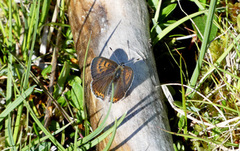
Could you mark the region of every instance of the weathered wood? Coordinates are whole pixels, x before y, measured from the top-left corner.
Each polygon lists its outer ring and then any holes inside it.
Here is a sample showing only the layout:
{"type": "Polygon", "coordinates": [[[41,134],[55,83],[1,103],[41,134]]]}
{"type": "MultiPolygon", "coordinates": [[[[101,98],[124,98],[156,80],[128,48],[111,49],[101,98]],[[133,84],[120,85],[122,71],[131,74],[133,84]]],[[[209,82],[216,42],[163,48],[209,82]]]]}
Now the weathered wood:
{"type": "MultiPolygon", "coordinates": [[[[126,98],[113,104],[110,115],[107,122],[109,124],[113,124],[114,120],[127,112],[127,116],[123,122],[118,128],[112,147],[113,150],[131,150],[135,151],[148,150],[154,151],[159,150],[173,150],[172,145],[172,136],[160,129],[169,130],[169,125],[163,101],[163,97],[160,89],[160,85],[150,44],[149,23],[148,13],[145,0],[99,0],[95,1],[89,0],[71,0],[69,7],[69,18],[77,51],[79,64],[82,69],[85,52],[90,35],[91,35],[91,40],[87,63],[86,76],[87,106],[93,128],[94,130],[101,121],[107,112],[110,103],[107,101],[101,101],[95,98],[90,89],[91,76],[90,71],[90,65],[93,58],[97,56],[101,56],[112,59],[117,62],[128,62],[127,66],[130,66],[134,72],[134,79],[132,85],[127,94],[126,98]]],[[[98,146],[98,150],[102,150],[109,140],[105,140],[98,146]]]]}

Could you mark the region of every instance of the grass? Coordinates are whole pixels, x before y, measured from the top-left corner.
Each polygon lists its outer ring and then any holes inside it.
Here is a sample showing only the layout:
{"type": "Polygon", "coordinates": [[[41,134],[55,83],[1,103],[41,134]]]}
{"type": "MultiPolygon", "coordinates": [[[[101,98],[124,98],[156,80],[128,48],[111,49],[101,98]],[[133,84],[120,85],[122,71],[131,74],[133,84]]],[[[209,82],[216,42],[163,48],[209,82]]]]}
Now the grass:
{"type": "Polygon", "coordinates": [[[1,12],[0,31],[1,39],[0,76],[2,79],[1,86],[0,127],[1,133],[0,140],[0,150],[34,150],[38,149],[45,150],[49,150],[55,148],[59,150],[88,150],[96,145],[105,138],[112,133],[111,139],[106,147],[107,151],[110,147],[113,139],[115,135],[117,126],[122,122],[126,114],[116,121],[114,126],[108,130],[102,133],[105,126],[105,122],[111,110],[111,107],[103,121],[96,130],[92,131],[88,119],[85,107],[84,94],[84,80],[80,79],[78,65],[73,46],[73,41],[70,27],[65,16],[67,6],[63,0],[60,5],[54,4],[47,0],[41,1],[35,0],[33,1],[26,1],[23,3],[18,3],[11,1],[1,1],[1,12]],[[51,116],[51,122],[47,122],[50,116],[51,116]],[[46,50],[51,50],[48,54],[46,50]],[[45,69],[40,69],[41,65],[45,69]]]}
{"type": "MultiPolygon", "coordinates": [[[[184,13],[188,11],[187,7],[181,9],[181,5],[185,2],[179,1],[175,1],[167,5],[162,3],[163,8],[176,4],[179,6],[179,10],[186,16],[174,21],[171,25],[164,27],[159,34],[157,29],[152,29],[152,38],[156,48],[162,43],[172,37],[172,43],[165,43],[167,46],[165,50],[170,52],[169,58],[172,57],[179,69],[179,76],[178,80],[171,83],[162,84],[163,90],[171,107],[174,109],[176,114],[179,118],[171,117],[175,120],[170,122],[178,123],[176,127],[172,126],[173,132],[168,132],[176,136],[174,146],[175,150],[229,150],[239,149],[239,92],[239,57],[239,26],[237,22],[240,16],[232,11],[240,10],[239,3],[233,4],[227,1],[213,1],[209,4],[205,2],[192,1],[191,6],[198,6],[198,11],[191,14],[184,13]],[[190,64],[185,62],[189,59],[184,57],[184,52],[182,47],[178,49],[179,41],[173,41],[175,37],[179,39],[181,38],[176,36],[172,29],[177,29],[180,24],[189,19],[191,22],[190,26],[184,25],[186,30],[193,28],[197,36],[194,42],[197,51],[196,64],[193,69],[189,74],[190,64]],[[193,15],[198,13],[198,15],[193,15]]],[[[173,15],[166,19],[174,18],[173,15]]],[[[175,10],[171,10],[173,14],[175,10]]],[[[159,26],[165,24],[161,23],[159,26]]],[[[181,36],[186,37],[187,35],[181,36]]]]}
{"type": "MultiPolygon", "coordinates": [[[[57,1],[58,5],[47,0],[40,1],[36,0],[19,3],[11,1],[1,1],[0,22],[0,75],[1,79],[0,88],[1,101],[0,108],[0,150],[34,150],[39,149],[46,150],[55,147],[60,150],[88,150],[96,145],[107,136],[111,135],[111,139],[104,150],[109,149],[116,133],[116,129],[126,115],[115,121],[114,126],[107,131],[103,132],[108,114],[97,129],[92,132],[85,107],[84,92],[84,79],[79,78],[80,73],[75,53],[71,30],[66,17],[67,7],[65,1],[57,1]],[[52,122],[45,122],[49,115],[52,122]]],[[[158,65],[158,56],[172,60],[167,62],[179,73],[174,75],[177,80],[173,79],[165,81],[161,79],[162,87],[170,106],[175,112],[170,119],[172,131],[174,138],[174,150],[216,150],[239,149],[239,105],[240,91],[239,65],[240,15],[235,13],[240,9],[239,4],[232,4],[227,1],[220,1],[212,0],[210,4],[205,1],[190,0],[186,2],[197,8],[194,12],[188,13],[187,7],[182,7],[183,1],[165,1],[149,0],[148,4],[151,17],[151,36],[154,52],[162,54],[155,57],[158,65]],[[189,63],[185,54],[189,44],[194,45],[196,52],[194,62],[189,63]],[[191,36],[192,42],[184,45],[178,40],[191,36]],[[184,15],[180,18],[176,18],[179,11],[184,15]]],[[[161,64],[161,69],[166,64],[161,64]]],[[[166,74],[170,78],[170,72],[166,74]]],[[[110,106],[108,113],[112,110],[110,106]]],[[[160,72],[160,77],[164,74],[160,72]]],[[[85,61],[87,56],[86,52],[85,61]]]]}

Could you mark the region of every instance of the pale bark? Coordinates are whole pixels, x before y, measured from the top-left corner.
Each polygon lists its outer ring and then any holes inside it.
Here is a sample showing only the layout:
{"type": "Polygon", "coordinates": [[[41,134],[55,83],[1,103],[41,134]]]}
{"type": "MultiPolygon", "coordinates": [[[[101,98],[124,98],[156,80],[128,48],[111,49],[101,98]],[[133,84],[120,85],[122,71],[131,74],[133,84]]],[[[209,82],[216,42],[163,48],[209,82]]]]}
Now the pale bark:
{"type": "MultiPolygon", "coordinates": [[[[119,101],[113,104],[107,123],[112,124],[118,118],[127,112],[127,116],[123,122],[118,128],[112,147],[113,150],[125,150],[140,151],[144,150],[155,151],[173,150],[172,136],[161,129],[169,130],[169,124],[165,106],[164,107],[163,97],[160,88],[160,84],[156,70],[155,61],[151,50],[149,30],[149,22],[147,6],[145,0],[99,0],[95,1],[89,0],[71,0],[69,10],[69,18],[78,55],[79,64],[82,69],[85,52],[90,35],[91,35],[91,40],[87,63],[85,80],[87,87],[84,89],[87,91],[86,98],[87,107],[93,129],[95,129],[104,117],[110,105],[109,101],[101,101],[95,98],[90,89],[91,76],[90,71],[90,65],[93,58],[99,56],[109,58],[117,62],[124,63],[128,62],[126,65],[131,67],[134,72],[134,77],[132,85],[127,94],[125,99],[119,101]]],[[[104,140],[98,147],[98,151],[102,149],[108,141],[104,140]]]]}

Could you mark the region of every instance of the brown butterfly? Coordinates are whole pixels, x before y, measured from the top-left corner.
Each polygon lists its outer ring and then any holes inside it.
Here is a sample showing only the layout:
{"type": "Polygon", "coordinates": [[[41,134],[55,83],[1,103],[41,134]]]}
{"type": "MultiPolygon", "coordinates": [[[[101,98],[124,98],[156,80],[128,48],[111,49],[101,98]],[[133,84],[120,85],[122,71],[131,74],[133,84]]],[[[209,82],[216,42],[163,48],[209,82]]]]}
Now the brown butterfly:
{"type": "Polygon", "coordinates": [[[110,86],[113,82],[114,84],[114,89],[113,102],[116,102],[124,98],[133,81],[133,70],[129,67],[124,65],[120,65],[113,61],[109,59],[102,57],[96,57],[92,60],[91,67],[91,74],[92,76],[91,89],[94,94],[97,98],[101,98],[103,100],[110,90],[110,86]]]}

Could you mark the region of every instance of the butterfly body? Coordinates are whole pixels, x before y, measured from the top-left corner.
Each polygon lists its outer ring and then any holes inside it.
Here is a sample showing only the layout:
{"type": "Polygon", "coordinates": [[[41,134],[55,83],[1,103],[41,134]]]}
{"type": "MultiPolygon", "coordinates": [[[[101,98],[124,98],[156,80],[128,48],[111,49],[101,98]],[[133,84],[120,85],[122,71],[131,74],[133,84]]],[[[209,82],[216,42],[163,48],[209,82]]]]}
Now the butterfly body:
{"type": "Polygon", "coordinates": [[[113,61],[109,59],[102,57],[95,57],[92,62],[91,65],[91,77],[92,75],[91,89],[95,96],[104,100],[105,96],[108,95],[109,89],[111,84],[114,83],[114,91],[113,102],[116,102],[124,98],[127,92],[130,87],[133,80],[133,71],[130,67],[122,65],[120,65],[113,61]]]}

